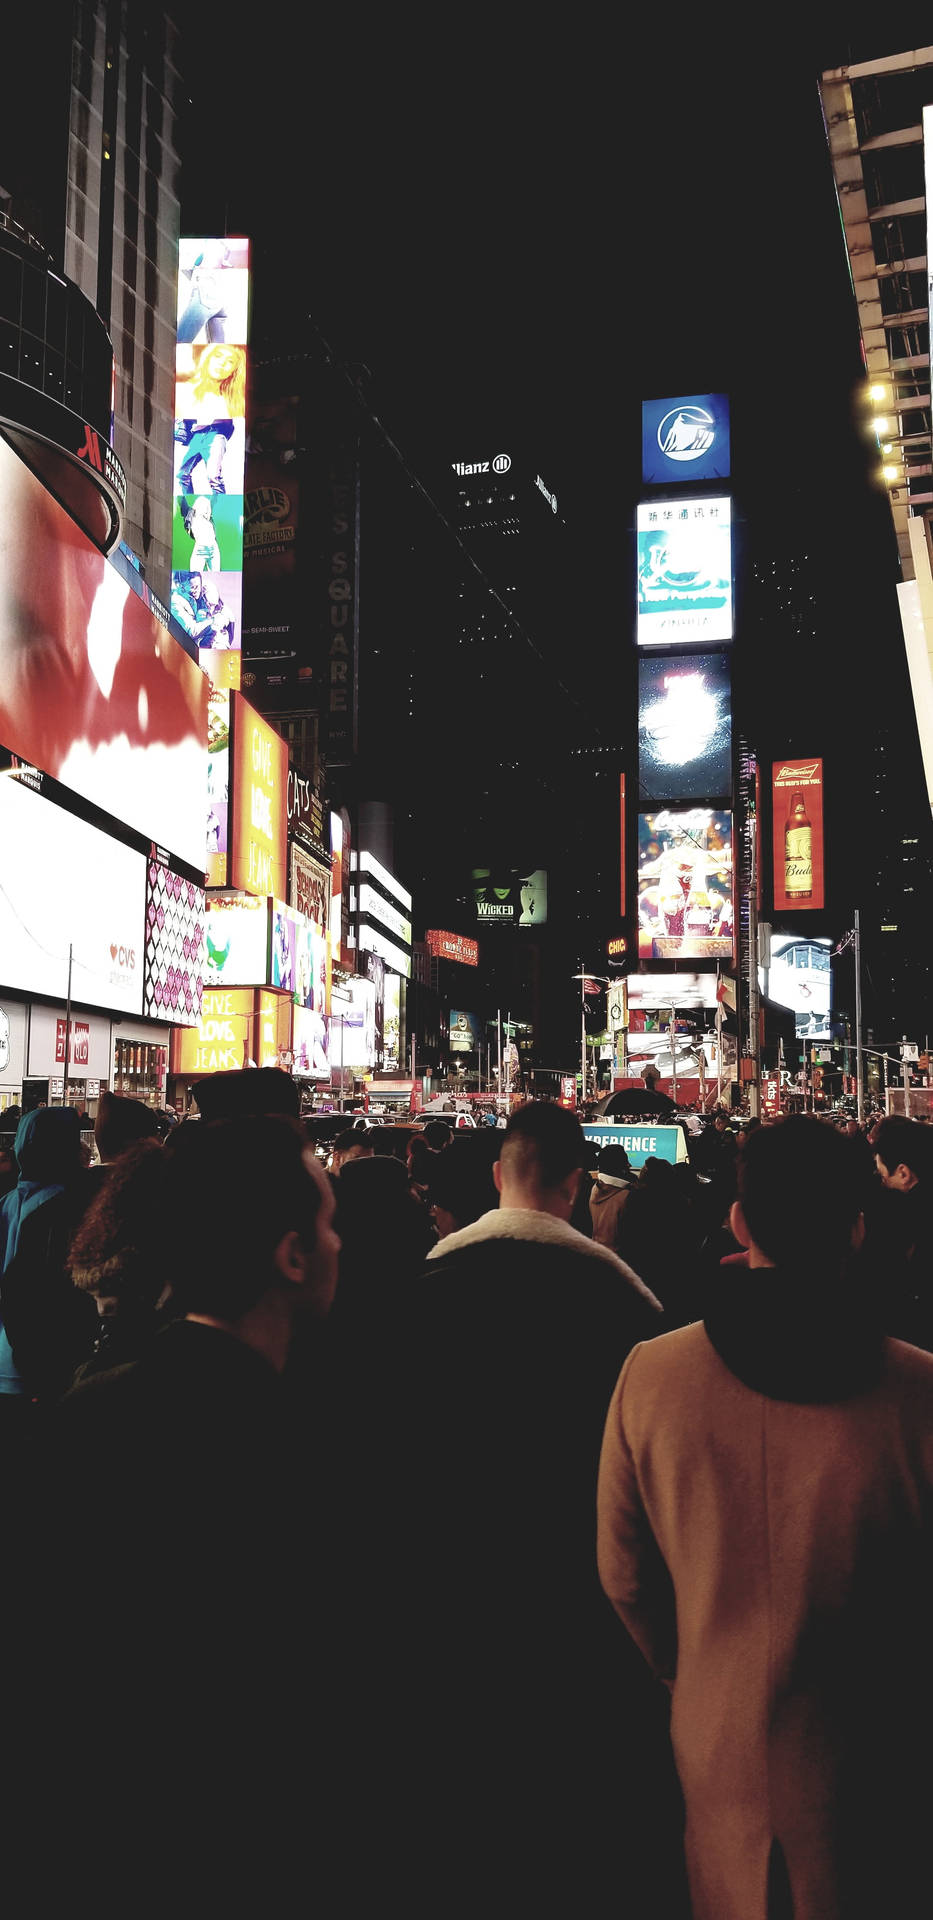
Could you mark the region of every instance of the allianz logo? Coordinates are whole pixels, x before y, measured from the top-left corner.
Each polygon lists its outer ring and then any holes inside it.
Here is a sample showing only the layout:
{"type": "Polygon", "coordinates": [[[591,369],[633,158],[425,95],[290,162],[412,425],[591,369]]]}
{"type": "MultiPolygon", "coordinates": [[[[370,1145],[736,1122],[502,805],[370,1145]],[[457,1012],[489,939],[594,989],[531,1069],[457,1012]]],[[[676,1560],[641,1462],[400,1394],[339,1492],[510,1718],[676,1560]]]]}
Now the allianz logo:
{"type": "Polygon", "coordinates": [[[692,461],[708,450],[715,438],[715,419],[709,411],[696,405],[683,405],[668,412],[660,422],[657,432],[657,442],[661,452],[668,458],[681,462],[692,461]]]}
{"type": "Polygon", "coordinates": [[[501,474],[507,473],[511,467],[511,458],[506,454],[499,454],[491,461],[468,463],[457,461],[452,463],[452,469],[461,477],[490,473],[501,474]]]}

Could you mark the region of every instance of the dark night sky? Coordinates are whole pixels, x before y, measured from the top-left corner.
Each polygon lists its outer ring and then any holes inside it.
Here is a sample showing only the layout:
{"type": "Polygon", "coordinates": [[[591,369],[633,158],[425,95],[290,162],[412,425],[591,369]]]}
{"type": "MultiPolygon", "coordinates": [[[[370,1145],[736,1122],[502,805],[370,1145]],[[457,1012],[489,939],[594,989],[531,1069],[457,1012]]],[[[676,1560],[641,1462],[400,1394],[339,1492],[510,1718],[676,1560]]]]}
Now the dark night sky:
{"type": "MultiPolygon", "coordinates": [[[[639,476],[640,399],[670,392],[727,391],[732,396],[735,501],[756,546],[809,555],[820,610],[822,654],[762,660],[761,679],[773,720],[788,729],[775,751],[827,751],[819,729],[850,735],[856,764],[864,748],[857,730],[880,716],[897,725],[907,693],[895,599],[898,564],[888,508],[870,475],[873,451],[859,417],[860,363],[856,318],[816,84],[822,68],[893,48],[851,42],[842,8],[815,8],[812,30],[782,15],[779,40],[769,47],[746,9],[715,18],[716,41],[646,16],[620,36],[586,13],[572,41],[566,17],[477,8],[415,22],[395,15],[333,18],[277,9],[274,37],[220,52],[211,19],[192,25],[194,122],[182,209],[186,231],[249,231],[264,304],[312,316],[341,357],[367,364],[373,406],[417,472],[483,438],[526,438],[580,541],[581,586],[610,645],[632,632],[616,589],[629,561],[639,476]],[[894,666],[879,680],[870,663],[879,643],[894,666]]],[[[895,46],[924,45],[930,33],[907,28],[895,46]]]]}

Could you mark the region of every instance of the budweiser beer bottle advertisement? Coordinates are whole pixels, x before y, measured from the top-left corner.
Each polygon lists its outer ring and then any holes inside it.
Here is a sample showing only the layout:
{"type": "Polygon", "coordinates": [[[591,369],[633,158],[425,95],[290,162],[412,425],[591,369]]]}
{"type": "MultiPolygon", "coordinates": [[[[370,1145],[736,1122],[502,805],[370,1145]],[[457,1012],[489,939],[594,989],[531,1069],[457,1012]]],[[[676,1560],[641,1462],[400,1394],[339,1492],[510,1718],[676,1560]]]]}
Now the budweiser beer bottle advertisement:
{"type": "Polygon", "coordinates": [[[823,909],[825,901],[823,802],[823,759],[773,761],[772,771],[773,873],[774,910],[778,913],[823,909]]]}

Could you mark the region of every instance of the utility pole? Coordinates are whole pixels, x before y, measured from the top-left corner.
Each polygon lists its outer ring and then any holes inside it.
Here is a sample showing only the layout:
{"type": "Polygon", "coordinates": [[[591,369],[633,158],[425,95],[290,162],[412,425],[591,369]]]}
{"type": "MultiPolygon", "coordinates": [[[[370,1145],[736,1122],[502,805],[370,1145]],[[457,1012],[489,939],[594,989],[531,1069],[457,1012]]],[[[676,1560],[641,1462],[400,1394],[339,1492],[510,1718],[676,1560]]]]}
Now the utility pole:
{"type": "Polygon", "coordinates": [[[62,1105],[66,1107],[68,1103],[71,1015],[72,955],[74,951],[70,942],[69,947],[64,1050],[64,1064],[62,1105]]]}
{"type": "Polygon", "coordinates": [[[860,1124],[864,1115],[864,1093],[862,1035],[861,970],[860,957],[860,928],[859,909],[854,910],[854,953],[855,987],[856,1055],[857,1095],[857,1117],[860,1124]]]}

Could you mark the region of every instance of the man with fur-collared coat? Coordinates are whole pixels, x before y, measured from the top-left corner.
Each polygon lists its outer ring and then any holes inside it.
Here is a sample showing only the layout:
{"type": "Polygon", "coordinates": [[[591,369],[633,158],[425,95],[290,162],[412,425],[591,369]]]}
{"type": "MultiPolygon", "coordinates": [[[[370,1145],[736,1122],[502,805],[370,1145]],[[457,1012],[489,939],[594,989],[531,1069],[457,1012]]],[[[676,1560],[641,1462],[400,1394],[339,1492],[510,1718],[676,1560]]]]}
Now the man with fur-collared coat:
{"type": "Polygon", "coordinates": [[[620,1376],[609,1413],[600,1464],[598,1546],[603,1587],[651,1668],[672,1689],[672,1743],[686,1808],[686,1855],[694,1920],[903,1920],[933,1912],[933,1871],[928,1844],[933,1714],[933,1356],[882,1336],[883,1309],[865,1293],[847,1257],[860,1235],[861,1173],[847,1139],[803,1116],[757,1132],[743,1155],[732,1229],[749,1249],[749,1267],[721,1268],[705,1320],[633,1349],[620,1376]]]}

